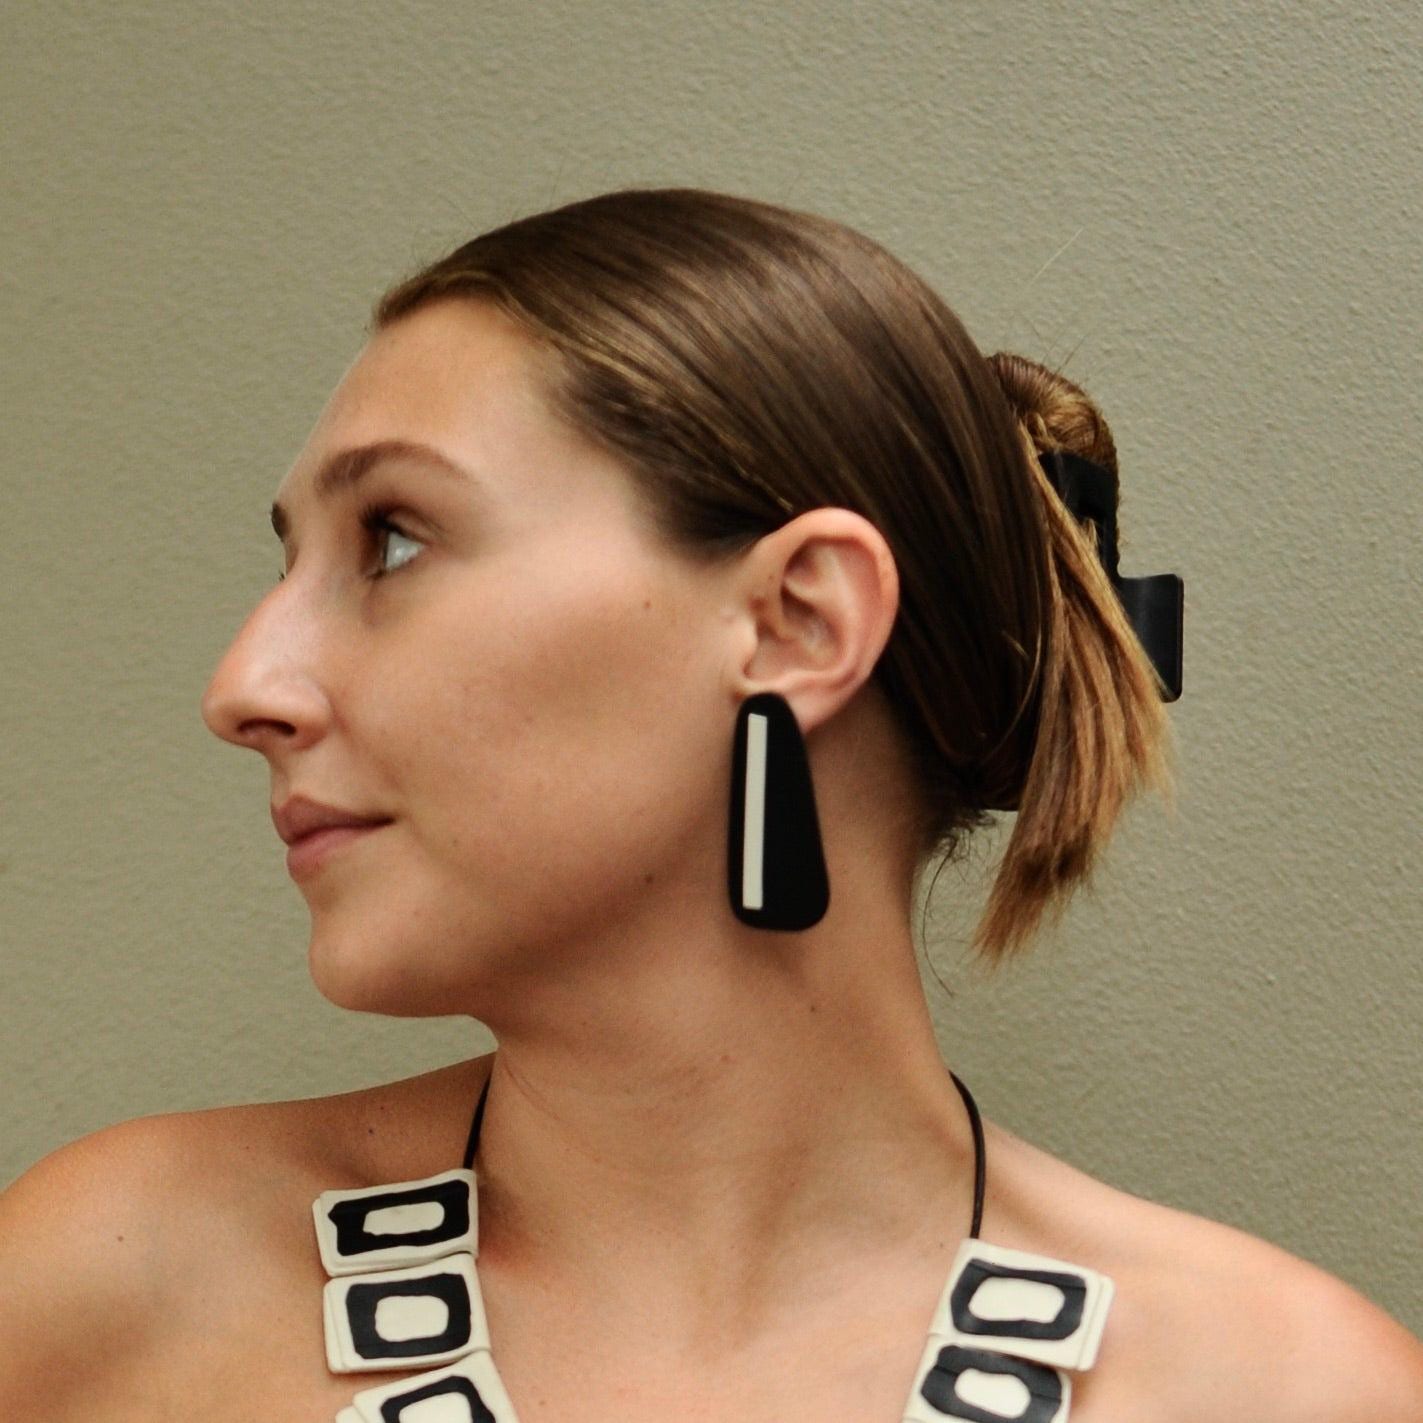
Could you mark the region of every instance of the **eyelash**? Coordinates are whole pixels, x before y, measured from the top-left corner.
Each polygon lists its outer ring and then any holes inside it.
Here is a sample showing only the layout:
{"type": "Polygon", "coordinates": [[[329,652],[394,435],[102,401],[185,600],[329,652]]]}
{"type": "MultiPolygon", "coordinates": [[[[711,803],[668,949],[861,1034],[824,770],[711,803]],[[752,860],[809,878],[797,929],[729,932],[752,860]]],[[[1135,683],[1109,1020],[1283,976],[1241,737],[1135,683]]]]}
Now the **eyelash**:
{"type": "MultiPolygon", "coordinates": [[[[365,505],[359,511],[358,522],[366,532],[368,542],[378,542],[378,535],[382,532],[392,532],[412,543],[421,543],[389,518],[396,506],[377,501],[365,505]]],[[[370,576],[373,581],[388,577],[404,568],[419,555],[415,555],[394,569],[382,569],[378,566],[370,576]]],[[[283,581],[286,575],[285,571],[279,571],[277,582],[283,581]]]]}

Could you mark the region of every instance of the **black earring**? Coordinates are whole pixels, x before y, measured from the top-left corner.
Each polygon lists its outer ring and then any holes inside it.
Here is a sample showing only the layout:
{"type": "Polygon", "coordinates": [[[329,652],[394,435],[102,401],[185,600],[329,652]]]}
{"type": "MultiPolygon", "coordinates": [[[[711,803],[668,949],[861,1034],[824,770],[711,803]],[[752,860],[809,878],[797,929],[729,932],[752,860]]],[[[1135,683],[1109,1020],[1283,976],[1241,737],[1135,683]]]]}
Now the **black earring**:
{"type": "Polygon", "coordinates": [[[728,849],[728,888],[732,907],[740,921],[757,928],[784,930],[808,929],[823,917],[829,904],[829,888],[805,743],[789,703],[776,692],[762,692],[745,699],[738,710],[732,761],[728,849]]]}

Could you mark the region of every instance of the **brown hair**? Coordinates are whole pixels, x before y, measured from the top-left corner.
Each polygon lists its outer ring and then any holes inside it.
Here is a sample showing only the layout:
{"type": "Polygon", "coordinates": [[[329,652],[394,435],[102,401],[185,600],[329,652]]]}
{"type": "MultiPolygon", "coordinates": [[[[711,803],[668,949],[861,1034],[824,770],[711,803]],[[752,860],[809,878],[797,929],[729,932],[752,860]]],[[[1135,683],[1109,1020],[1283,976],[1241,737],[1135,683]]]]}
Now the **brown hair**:
{"type": "Polygon", "coordinates": [[[377,329],[430,301],[457,294],[489,298],[530,332],[547,363],[548,401],[556,413],[624,462],[653,526],[688,556],[712,560],[735,554],[798,514],[825,505],[852,509],[876,525],[893,552],[901,584],[896,624],[873,674],[904,737],[920,791],[918,856],[958,857],[965,835],[1008,808],[1018,816],[972,947],[993,966],[1021,948],[1089,874],[1125,800],[1141,782],[1171,795],[1168,724],[1155,671],[1127,621],[1086,529],[1069,514],[1037,462],[1036,452],[1060,447],[1117,471],[1107,423],[1079,387],[1031,360],[1001,353],[986,359],[944,301],[904,264],[866,236],[826,218],[728,194],[685,188],[626,188],[523,218],[477,236],[384,293],[373,310],[377,329]]]}

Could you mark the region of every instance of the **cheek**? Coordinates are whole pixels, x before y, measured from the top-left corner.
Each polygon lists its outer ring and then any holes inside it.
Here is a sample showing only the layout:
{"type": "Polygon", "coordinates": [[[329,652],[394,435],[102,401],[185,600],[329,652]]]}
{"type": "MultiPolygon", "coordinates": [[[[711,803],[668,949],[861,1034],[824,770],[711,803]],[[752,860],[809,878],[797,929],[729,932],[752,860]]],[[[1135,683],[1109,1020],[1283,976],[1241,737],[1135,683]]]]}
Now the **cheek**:
{"type": "Polygon", "coordinates": [[[712,790],[719,747],[730,754],[731,712],[723,736],[716,725],[715,650],[678,593],[610,563],[604,569],[551,576],[502,600],[508,612],[479,620],[448,615],[419,642],[426,655],[409,659],[405,686],[392,697],[388,745],[403,764],[393,769],[397,797],[408,792],[426,847],[484,881],[511,884],[542,876],[552,885],[642,861],[659,846],[670,846],[712,790]]]}

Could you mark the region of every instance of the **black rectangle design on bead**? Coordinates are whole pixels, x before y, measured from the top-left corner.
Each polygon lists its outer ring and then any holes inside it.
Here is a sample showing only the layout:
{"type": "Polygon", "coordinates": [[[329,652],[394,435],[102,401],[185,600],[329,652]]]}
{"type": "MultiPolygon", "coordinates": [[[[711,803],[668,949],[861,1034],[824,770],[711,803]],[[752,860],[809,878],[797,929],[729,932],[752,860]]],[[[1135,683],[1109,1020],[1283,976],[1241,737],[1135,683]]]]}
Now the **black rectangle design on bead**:
{"type": "Polygon", "coordinates": [[[406,1410],[413,1405],[434,1397],[459,1396],[469,1405],[468,1423],[497,1423],[495,1416],[482,1399],[475,1385],[469,1379],[454,1375],[427,1385],[417,1387],[380,1403],[381,1423],[402,1423],[406,1410]]]}
{"type": "Polygon", "coordinates": [[[419,1187],[340,1201],[330,1207],[327,1214],[335,1229],[337,1250],[342,1258],[354,1258],[370,1251],[399,1246],[422,1246],[461,1237],[470,1227],[469,1183],[459,1178],[419,1187]],[[444,1208],[444,1218],[438,1226],[400,1233],[370,1234],[365,1226],[371,1213],[393,1207],[432,1202],[444,1208]]]}
{"type": "Polygon", "coordinates": [[[1062,1402],[1062,1381],[1056,1370],[1020,1358],[947,1344],[939,1352],[920,1389],[921,1396],[935,1409],[946,1417],[963,1420],[967,1423],[1048,1423],[1056,1414],[1062,1402]],[[960,1397],[957,1390],[959,1375],[970,1369],[985,1373],[1010,1375],[1020,1380],[1029,1392],[1029,1403],[1022,1412],[1010,1416],[988,1411],[960,1397]]]}
{"type": "Polygon", "coordinates": [[[457,1273],[441,1272],[426,1277],[382,1282],[364,1281],[352,1284],[346,1295],[346,1309],[355,1351],[361,1359],[399,1359],[440,1353],[467,1345],[472,1337],[471,1302],[465,1277],[457,1273]],[[402,1340],[388,1340],[376,1333],[375,1316],[380,1301],[401,1296],[433,1297],[442,1300],[448,1306],[448,1323],[442,1334],[402,1340]]]}
{"type": "Polygon", "coordinates": [[[1086,1294],[1086,1282],[1079,1274],[1012,1267],[975,1258],[969,1261],[955,1285],[950,1298],[951,1317],[955,1329],[961,1333],[1040,1340],[1069,1339],[1082,1323],[1086,1294]],[[1019,1319],[982,1319],[971,1309],[971,1300],[982,1283],[995,1278],[1021,1279],[1051,1285],[1062,1293],[1063,1299],[1057,1315],[1050,1321],[1019,1319]]]}

